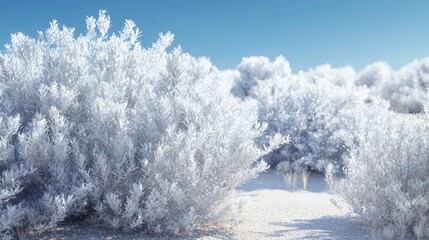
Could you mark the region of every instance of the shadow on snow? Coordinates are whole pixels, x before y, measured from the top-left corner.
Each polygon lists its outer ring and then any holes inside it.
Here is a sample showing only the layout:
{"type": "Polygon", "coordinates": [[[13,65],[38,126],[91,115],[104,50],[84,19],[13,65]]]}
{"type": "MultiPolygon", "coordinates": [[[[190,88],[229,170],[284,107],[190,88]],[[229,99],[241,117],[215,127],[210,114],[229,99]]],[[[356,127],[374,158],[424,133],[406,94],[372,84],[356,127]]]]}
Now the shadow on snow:
{"type": "Polygon", "coordinates": [[[362,223],[355,218],[350,216],[348,217],[323,217],[318,219],[300,220],[296,220],[292,222],[274,222],[270,224],[281,227],[285,228],[283,230],[279,230],[269,234],[267,237],[281,237],[286,236],[290,233],[297,231],[305,231],[309,233],[308,235],[297,239],[307,240],[314,239],[348,240],[352,239],[357,240],[365,240],[370,239],[368,232],[362,224],[362,223]]]}

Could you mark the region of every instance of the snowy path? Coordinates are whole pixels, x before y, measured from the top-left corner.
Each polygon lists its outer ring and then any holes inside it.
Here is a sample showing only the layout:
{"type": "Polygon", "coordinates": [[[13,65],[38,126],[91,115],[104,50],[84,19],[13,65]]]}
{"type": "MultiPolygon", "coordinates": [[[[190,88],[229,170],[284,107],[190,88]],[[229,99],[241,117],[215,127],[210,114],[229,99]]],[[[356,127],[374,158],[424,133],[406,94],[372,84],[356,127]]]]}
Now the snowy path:
{"type": "Polygon", "coordinates": [[[243,222],[235,228],[234,233],[236,239],[330,239],[341,240],[349,239],[353,240],[366,239],[370,239],[366,230],[361,223],[352,216],[345,203],[336,197],[326,192],[325,182],[322,175],[310,175],[307,191],[298,190],[292,191],[288,191],[281,175],[271,171],[261,174],[258,178],[251,181],[241,188],[241,196],[250,197],[249,202],[245,205],[244,210],[243,222]],[[340,208],[336,207],[333,203],[333,198],[340,208]]]}
{"type": "Polygon", "coordinates": [[[161,235],[153,236],[134,234],[127,234],[103,230],[90,226],[80,225],[64,227],[58,227],[56,231],[52,231],[36,239],[109,239],[113,240],[140,239],[201,239],[205,240],[224,239],[237,239],[241,240],[264,239],[306,240],[315,239],[350,240],[365,240],[370,239],[366,230],[360,222],[353,217],[343,201],[326,192],[325,182],[322,175],[310,175],[307,191],[298,190],[294,191],[289,191],[285,184],[281,175],[273,171],[263,173],[257,178],[250,181],[239,189],[240,196],[248,199],[243,210],[242,222],[229,233],[209,232],[196,233],[191,236],[171,236],[161,235]],[[338,208],[333,204],[332,199],[337,199],[338,208]]]}

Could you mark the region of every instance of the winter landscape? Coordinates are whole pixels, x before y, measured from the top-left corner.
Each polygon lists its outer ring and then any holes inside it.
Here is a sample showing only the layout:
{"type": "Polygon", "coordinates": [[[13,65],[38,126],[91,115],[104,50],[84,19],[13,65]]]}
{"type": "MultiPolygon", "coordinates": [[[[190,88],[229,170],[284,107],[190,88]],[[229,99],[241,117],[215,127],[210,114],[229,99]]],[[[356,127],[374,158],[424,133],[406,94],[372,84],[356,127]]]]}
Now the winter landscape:
{"type": "Polygon", "coordinates": [[[174,33],[162,32],[154,43],[143,45],[140,39],[142,32],[133,20],[125,20],[120,31],[111,31],[112,22],[106,10],[100,10],[97,16],[86,16],[86,31],[77,35],[74,29],[52,20],[47,28],[34,37],[19,32],[13,34],[0,53],[0,239],[336,239],[429,239],[429,62],[429,58],[416,59],[396,69],[381,61],[369,63],[359,71],[350,66],[336,67],[325,64],[294,72],[286,57],[244,56],[235,68],[221,70],[207,57],[195,57],[176,43],[174,33]]]}

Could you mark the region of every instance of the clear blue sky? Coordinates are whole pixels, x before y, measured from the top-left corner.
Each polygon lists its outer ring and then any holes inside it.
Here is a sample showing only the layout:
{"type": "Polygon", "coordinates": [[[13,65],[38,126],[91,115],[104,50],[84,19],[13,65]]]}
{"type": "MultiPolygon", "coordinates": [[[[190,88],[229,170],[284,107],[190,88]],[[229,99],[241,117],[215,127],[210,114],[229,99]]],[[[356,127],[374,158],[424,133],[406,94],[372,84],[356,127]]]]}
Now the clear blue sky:
{"type": "Polygon", "coordinates": [[[326,63],[336,66],[351,65],[358,70],[366,65],[375,61],[385,61],[396,69],[416,58],[429,57],[429,1],[383,0],[209,0],[129,1],[74,0],[70,1],[36,0],[0,1],[0,42],[2,46],[10,40],[10,33],[21,32],[35,37],[37,30],[45,30],[52,19],[57,19],[60,24],[76,28],[77,35],[85,29],[85,16],[98,16],[98,9],[106,9],[111,18],[113,31],[119,31],[125,19],[134,20],[144,34],[140,39],[143,45],[147,47],[156,40],[159,32],[171,31],[176,36],[175,45],[180,44],[184,50],[195,56],[208,56],[219,69],[234,68],[244,56],[262,55],[272,58],[281,54],[291,62],[293,72],[326,63]]]}

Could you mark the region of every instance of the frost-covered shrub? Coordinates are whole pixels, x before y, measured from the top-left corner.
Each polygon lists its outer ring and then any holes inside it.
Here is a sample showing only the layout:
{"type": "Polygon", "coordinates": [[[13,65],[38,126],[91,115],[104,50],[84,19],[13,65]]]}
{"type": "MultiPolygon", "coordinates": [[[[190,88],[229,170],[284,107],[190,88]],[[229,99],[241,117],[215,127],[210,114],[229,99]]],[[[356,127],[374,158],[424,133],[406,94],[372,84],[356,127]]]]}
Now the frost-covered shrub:
{"type": "Polygon", "coordinates": [[[357,109],[368,108],[365,103],[365,94],[356,88],[347,88],[336,86],[328,81],[320,79],[315,84],[299,77],[295,79],[285,79],[279,78],[265,81],[254,89],[254,95],[257,100],[260,120],[269,122],[269,131],[287,133],[291,138],[291,143],[272,153],[267,160],[271,165],[283,160],[295,162],[297,168],[308,167],[315,170],[323,170],[329,162],[342,166],[347,149],[344,145],[343,136],[347,134],[356,135],[358,129],[355,117],[357,109]]]}
{"type": "MultiPolygon", "coordinates": [[[[262,57],[245,58],[234,73],[230,71],[224,75],[236,77],[233,93],[240,92],[236,89],[245,89],[246,94],[234,94],[244,98],[248,101],[252,100],[256,101],[259,109],[259,120],[269,122],[269,133],[279,132],[291,136],[291,143],[277,150],[266,158],[268,163],[275,165],[280,161],[290,161],[295,163],[287,165],[301,171],[303,167],[318,170],[323,170],[329,162],[339,165],[343,165],[343,158],[347,152],[343,139],[344,134],[356,135],[358,129],[355,117],[357,110],[371,108],[370,104],[366,102],[368,95],[364,87],[354,87],[354,80],[356,74],[351,67],[347,67],[335,69],[328,65],[324,65],[308,71],[292,74],[288,71],[279,71],[276,66],[282,65],[284,69],[290,69],[288,63],[282,58],[278,58],[271,64],[266,63],[267,59],[262,57]],[[260,74],[258,66],[270,66],[262,69],[260,74]]],[[[260,137],[259,142],[264,145],[265,139],[260,137]]]]}
{"type": "Polygon", "coordinates": [[[12,35],[12,41],[0,55],[0,237],[7,238],[29,226],[53,227],[59,222],[71,218],[89,216],[108,226],[129,230],[182,232],[198,228],[223,226],[233,221],[237,209],[234,198],[235,188],[265,168],[264,163],[254,164],[256,160],[286,141],[277,134],[264,149],[256,147],[254,141],[266,128],[265,124],[257,124],[257,113],[230,95],[230,89],[225,87],[210,63],[204,58],[196,59],[176,48],[171,52],[166,52],[173,39],[173,34],[160,35],[159,40],[147,49],[142,48],[137,40],[140,33],[132,21],[126,21],[123,30],[117,35],[107,35],[111,20],[102,10],[98,18],[87,17],[87,34],[74,38],[72,28],[59,28],[55,20],[48,29],[35,40],[20,33],[12,35]]]}
{"type": "Polygon", "coordinates": [[[272,63],[267,57],[259,57],[253,56],[243,58],[241,63],[237,67],[236,71],[229,71],[224,74],[228,74],[227,79],[228,77],[233,79],[233,86],[231,91],[235,96],[243,99],[251,94],[252,88],[257,85],[259,81],[263,81],[275,77],[287,77],[291,75],[291,69],[288,61],[282,56],[277,57],[272,63]]]}
{"type": "Polygon", "coordinates": [[[332,68],[330,64],[325,64],[316,67],[305,72],[302,71],[298,74],[302,77],[313,83],[316,83],[320,81],[327,81],[337,86],[351,87],[355,83],[353,81],[356,77],[356,72],[351,66],[347,66],[338,68],[332,68]]]}
{"type": "MultiPolygon", "coordinates": [[[[389,82],[393,81],[393,71],[390,67],[390,66],[383,62],[376,62],[374,63],[366,66],[358,75],[355,80],[355,84],[359,86],[366,86],[370,88],[375,90],[379,90],[378,88],[385,85],[389,82]]],[[[375,94],[379,94],[378,92],[375,94]]]]}
{"type": "Polygon", "coordinates": [[[391,106],[391,109],[397,112],[408,113],[415,113],[423,111],[423,106],[429,99],[429,97],[426,93],[427,89],[429,86],[429,59],[423,59],[421,60],[416,60],[409,64],[401,68],[397,71],[392,70],[386,63],[379,62],[369,65],[359,73],[355,81],[355,84],[360,86],[365,84],[370,90],[371,94],[389,101],[391,106]]]}
{"type": "Polygon", "coordinates": [[[416,113],[422,111],[425,103],[429,100],[429,95],[427,94],[427,90],[429,87],[429,58],[426,59],[416,60],[405,66],[400,69],[396,73],[397,77],[396,82],[396,86],[392,86],[388,89],[391,90],[391,100],[392,109],[399,112],[410,113],[416,113]]]}
{"type": "Polygon", "coordinates": [[[328,81],[337,86],[351,87],[354,85],[360,87],[367,87],[369,92],[372,97],[381,98],[389,102],[391,110],[403,113],[417,113],[423,111],[423,106],[429,99],[429,95],[425,93],[429,86],[429,58],[416,60],[404,66],[397,70],[392,69],[389,65],[383,62],[376,62],[368,65],[361,71],[357,73],[352,67],[348,66],[337,68],[333,68],[328,64],[320,65],[306,71],[300,71],[296,74],[292,74],[290,64],[285,60],[283,56],[279,56],[272,63],[267,57],[245,57],[235,70],[224,71],[225,77],[233,82],[232,92],[234,95],[243,99],[252,94],[252,88],[260,82],[274,77],[289,78],[298,75],[302,78],[314,83],[322,79],[328,81]]]}
{"type": "Polygon", "coordinates": [[[429,239],[429,143],[429,116],[427,111],[424,115],[408,115],[389,112],[384,112],[375,116],[375,120],[372,125],[367,124],[361,127],[362,131],[357,145],[350,144],[352,148],[349,163],[346,169],[346,179],[342,180],[338,189],[353,209],[370,227],[375,237],[383,237],[395,239],[402,239],[408,234],[413,233],[419,239],[429,239]]]}

